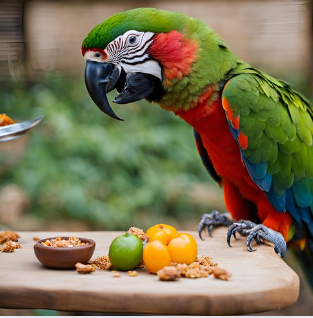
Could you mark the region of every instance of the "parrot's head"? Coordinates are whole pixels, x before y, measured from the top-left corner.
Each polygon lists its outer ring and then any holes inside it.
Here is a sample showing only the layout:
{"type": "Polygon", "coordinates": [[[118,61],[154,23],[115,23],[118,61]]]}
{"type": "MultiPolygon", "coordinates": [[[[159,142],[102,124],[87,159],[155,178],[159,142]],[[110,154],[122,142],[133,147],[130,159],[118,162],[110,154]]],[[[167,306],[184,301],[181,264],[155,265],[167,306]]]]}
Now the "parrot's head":
{"type": "Polygon", "coordinates": [[[166,109],[184,107],[192,102],[197,94],[209,83],[214,81],[218,77],[219,59],[214,56],[219,48],[227,49],[223,41],[200,20],[190,18],[184,14],[148,8],[140,8],[119,13],[108,18],[91,30],[82,43],[82,53],[86,61],[85,78],[86,87],[91,97],[100,110],[115,119],[122,120],[111,108],[106,95],[111,90],[116,89],[118,94],[113,101],[119,104],[124,104],[140,100],[144,98],[157,103],[166,109]],[[206,71],[201,64],[201,60],[211,54],[206,71]],[[201,43],[205,43],[205,48],[201,43]]]}

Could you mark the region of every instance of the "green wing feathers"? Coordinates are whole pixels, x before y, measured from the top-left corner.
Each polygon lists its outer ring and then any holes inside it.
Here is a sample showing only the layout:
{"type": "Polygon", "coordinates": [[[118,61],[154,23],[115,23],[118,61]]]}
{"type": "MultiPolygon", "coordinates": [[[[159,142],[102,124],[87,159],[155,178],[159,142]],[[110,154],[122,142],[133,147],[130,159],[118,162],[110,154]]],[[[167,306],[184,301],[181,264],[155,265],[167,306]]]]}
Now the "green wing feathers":
{"type": "Polygon", "coordinates": [[[239,144],[243,160],[254,182],[265,191],[268,198],[274,207],[281,212],[292,210],[291,214],[295,214],[299,221],[307,220],[313,231],[312,201],[313,193],[313,109],[308,100],[286,83],[271,77],[243,63],[230,75],[222,94],[223,105],[226,112],[232,134],[239,144]],[[247,141],[243,147],[240,142],[240,136],[244,136],[247,141]]]}

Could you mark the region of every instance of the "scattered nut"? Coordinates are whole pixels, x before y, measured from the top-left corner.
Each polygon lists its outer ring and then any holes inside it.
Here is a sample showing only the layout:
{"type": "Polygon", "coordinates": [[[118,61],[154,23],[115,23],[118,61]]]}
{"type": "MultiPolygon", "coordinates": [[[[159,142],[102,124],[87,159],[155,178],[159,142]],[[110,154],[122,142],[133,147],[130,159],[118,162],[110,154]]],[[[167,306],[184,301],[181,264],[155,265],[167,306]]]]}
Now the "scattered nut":
{"type": "Polygon", "coordinates": [[[225,280],[229,280],[231,278],[231,274],[227,271],[224,269],[216,267],[216,268],[213,269],[213,274],[215,278],[225,280]]]}
{"type": "Polygon", "coordinates": [[[110,262],[109,257],[108,255],[104,255],[106,256],[99,257],[94,260],[89,261],[88,264],[92,265],[95,269],[106,270],[110,269],[112,267],[112,263],[110,262]]]}
{"type": "Polygon", "coordinates": [[[147,234],[141,229],[134,227],[130,227],[130,229],[128,231],[129,234],[133,234],[140,238],[143,242],[147,242],[149,238],[147,234]]]}
{"type": "Polygon", "coordinates": [[[198,278],[210,276],[208,275],[211,274],[211,269],[209,266],[205,266],[201,265],[197,262],[194,262],[188,265],[184,264],[176,264],[176,266],[178,273],[178,277],[194,278],[198,278]]]}
{"type": "Polygon", "coordinates": [[[177,278],[183,277],[188,278],[196,278],[207,277],[214,272],[213,271],[213,270],[218,264],[212,261],[210,257],[202,255],[201,257],[197,257],[197,260],[189,265],[185,264],[171,263],[170,267],[174,267],[176,269],[177,273],[177,278]]]}
{"type": "Polygon", "coordinates": [[[18,241],[18,238],[20,238],[19,234],[16,233],[12,231],[8,230],[7,231],[1,232],[0,235],[0,244],[2,244],[8,241],[14,241],[14,242],[18,241]]]}
{"type": "Polygon", "coordinates": [[[112,271],[113,275],[113,277],[121,277],[119,272],[117,271],[112,271]]]}
{"type": "Polygon", "coordinates": [[[40,239],[41,238],[34,236],[36,237],[33,237],[34,242],[35,241],[39,241],[40,239]]]}
{"type": "Polygon", "coordinates": [[[201,257],[197,257],[196,262],[198,262],[200,265],[207,266],[215,267],[219,265],[218,264],[214,262],[212,262],[212,258],[211,257],[202,255],[201,257]]]}
{"type": "Polygon", "coordinates": [[[21,245],[17,242],[13,242],[10,240],[8,241],[2,246],[1,251],[1,252],[10,253],[14,252],[16,248],[17,249],[21,248],[21,245]]]}
{"type": "Polygon", "coordinates": [[[135,271],[128,271],[127,274],[128,272],[129,276],[133,277],[137,276],[137,272],[135,271]]]}
{"type": "Polygon", "coordinates": [[[176,267],[174,266],[166,266],[161,269],[162,270],[157,271],[157,274],[160,280],[167,281],[174,281],[176,280],[178,276],[178,272],[176,267]]]}
{"type": "Polygon", "coordinates": [[[81,263],[77,263],[75,264],[76,270],[77,272],[81,274],[88,274],[95,271],[94,267],[91,265],[85,265],[81,263]]]}

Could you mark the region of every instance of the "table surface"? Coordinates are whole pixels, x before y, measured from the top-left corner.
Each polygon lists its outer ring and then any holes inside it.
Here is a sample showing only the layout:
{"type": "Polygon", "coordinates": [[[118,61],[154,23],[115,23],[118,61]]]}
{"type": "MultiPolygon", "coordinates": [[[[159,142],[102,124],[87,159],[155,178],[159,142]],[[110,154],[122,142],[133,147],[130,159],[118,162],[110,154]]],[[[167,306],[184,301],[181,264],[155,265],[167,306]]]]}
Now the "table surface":
{"type": "Polygon", "coordinates": [[[96,248],[92,259],[108,254],[109,245],[114,238],[123,232],[19,232],[21,237],[19,241],[22,247],[13,253],[0,253],[0,308],[42,308],[56,310],[119,313],[193,315],[226,315],[255,313],[285,307],[297,302],[299,291],[299,279],[296,273],[279,257],[275,253],[272,247],[264,245],[253,246],[258,250],[252,253],[246,251],[245,238],[239,237],[237,241],[232,240],[232,248],[228,247],[226,241],[226,228],[219,228],[214,230],[212,239],[205,235],[205,240],[201,242],[196,232],[189,232],[196,238],[198,245],[198,254],[210,256],[220,267],[228,270],[232,275],[231,281],[216,280],[212,275],[206,278],[191,279],[181,278],[176,281],[168,282],[160,281],[156,275],[150,274],[144,269],[137,269],[137,277],[131,277],[125,272],[120,272],[121,277],[116,278],[111,271],[106,271],[97,270],[90,274],[79,274],[74,270],[58,270],[45,268],[36,258],[33,249],[34,242],[33,237],[43,238],[58,236],[73,236],[90,238],[96,241],[96,248]]]}

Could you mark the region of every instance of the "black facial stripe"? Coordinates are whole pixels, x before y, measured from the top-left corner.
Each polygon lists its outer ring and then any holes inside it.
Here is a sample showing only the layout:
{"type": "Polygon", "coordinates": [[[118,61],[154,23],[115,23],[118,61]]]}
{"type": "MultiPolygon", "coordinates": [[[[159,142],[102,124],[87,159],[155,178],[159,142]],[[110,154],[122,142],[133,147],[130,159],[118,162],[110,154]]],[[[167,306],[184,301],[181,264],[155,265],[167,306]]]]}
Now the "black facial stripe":
{"type": "Polygon", "coordinates": [[[128,65],[134,65],[141,64],[147,61],[151,60],[153,59],[151,59],[148,57],[140,61],[134,62],[135,61],[131,62],[127,62],[126,60],[122,59],[121,62],[128,65]]]}
{"type": "Polygon", "coordinates": [[[144,57],[146,54],[146,52],[143,52],[143,53],[139,55],[135,55],[130,57],[125,57],[127,56],[122,57],[122,60],[125,60],[130,61],[135,60],[135,59],[144,57]]]}
{"type": "Polygon", "coordinates": [[[128,50],[128,54],[133,54],[134,52],[134,54],[143,50],[144,50],[145,53],[147,49],[147,48],[152,42],[152,40],[146,42],[138,49],[130,49],[128,50]]]}

